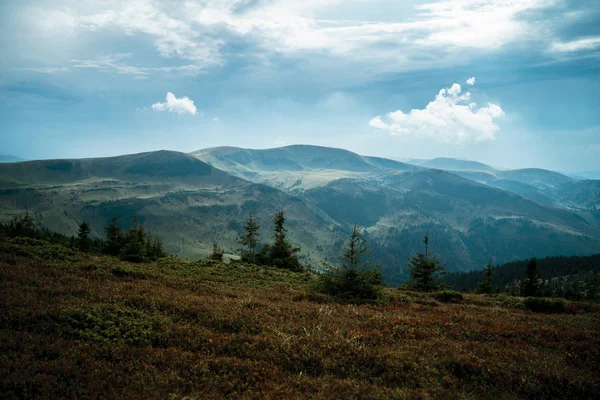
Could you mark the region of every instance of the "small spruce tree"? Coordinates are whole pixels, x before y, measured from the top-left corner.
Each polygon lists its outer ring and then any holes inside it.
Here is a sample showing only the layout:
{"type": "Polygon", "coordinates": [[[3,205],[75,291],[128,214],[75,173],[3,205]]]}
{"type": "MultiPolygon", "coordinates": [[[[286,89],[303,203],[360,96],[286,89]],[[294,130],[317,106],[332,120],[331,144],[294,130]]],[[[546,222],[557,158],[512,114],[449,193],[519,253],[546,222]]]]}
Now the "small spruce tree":
{"type": "Polygon", "coordinates": [[[286,216],[282,208],[274,217],[274,230],[273,232],[274,242],[269,249],[269,264],[279,268],[287,269],[298,272],[303,270],[297,254],[300,250],[299,248],[293,247],[287,239],[287,230],[285,227],[286,216]]]}
{"type": "Polygon", "coordinates": [[[118,256],[123,246],[124,236],[121,229],[117,224],[117,218],[113,217],[108,225],[104,228],[106,235],[106,241],[103,250],[104,253],[109,255],[118,256]]]}
{"type": "Polygon", "coordinates": [[[247,262],[256,263],[256,254],[257,248],[259,241],[259,230],[260,228],[253,217],[254,216],[250,216],[246,222],[244,229],[245,233],[240,239],[239,243],[245,247],[241,249],[241,254],[242,260],[247,262]]]}
{"type": "Polygon", "coordinates": [[[537,259],[533,258],[528,262],[525,273],[525,276],[521,284],[521,295],[525,297],[536,297],[541,295],[541,289],[539,281],[540,279],[540,275],[537,268],[537,259]]]}
{"type": "Polygon", "coordinates": [[[89,251],[92,245],[92,241],[90,237],[91,233],[91,227],[87,222],[83,221],[79,226],[77,240],[77,246],[80,251],[89,251]]]}
{"type": "Polygon", "coordinates": [[[409,266],[411,279],[408,286],[412,289],[427,292],[436,290],[440,288],[440,285],[436,277],[437,273],[443,273],[445,269],[436,257],[430,255],[428,250],[429,238],[427,233],[424,238],[425,249],[425,253],[419,253],[415,256],[409,259],[409,266]]]}
{"type": "Polygon", "coordinates": [[[342,265],[336,266],[323,262],[326,272],[320,276],[317,286],[320,291],[330,295],[334,296],[343,301],[353,303],[362,303],[376,300],[381,295],[380,287],[382,284],[382,279],[379,265],[373,268],[369,268],[370,262],[362,260],[370,251],[361,235],[360,231],[355,223],[351,236],[341,257],[342,265]]]}
{"type": "Polygon", "coordinates": [[[486,267],[485,276],[486,276],[485,280],[478,283],[477,293],[486,294],[490,294],[494,292],[493,281],[493,266],[491,262],[491,260],[486,267]]]}
{"type": "Polygon", "coordinates": [[[212,260],[218,261],[222,261],[223,260],[224,250],[220,248],[216,241],[214,242],[213,243],[213,248],[212,253],[209,258],[212,260]]]}

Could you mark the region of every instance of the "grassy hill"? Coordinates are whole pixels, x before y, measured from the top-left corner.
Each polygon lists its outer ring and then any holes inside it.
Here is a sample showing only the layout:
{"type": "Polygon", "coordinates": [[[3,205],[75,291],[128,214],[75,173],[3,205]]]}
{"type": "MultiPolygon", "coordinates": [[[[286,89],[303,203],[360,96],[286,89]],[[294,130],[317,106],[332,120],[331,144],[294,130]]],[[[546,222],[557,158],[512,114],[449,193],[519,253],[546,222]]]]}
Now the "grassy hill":
{"type": "Polygon", "coordinates": [[[285,208],[292,243],[302,248],[302,260],[317,269],[321,260],[335,261],[354,223],[367,230],[368,245],[373,248],[372,261],[383,265],[384,276],[388,283],[398,284],[408,279],[407,258],[422,250],[422,237],[429,231],[433,250],[452,272],[482,268],[491,258],[494,262],[566,254],[585,255],[600,251],[599,215],[597,210],[553,206],[567,202],[594,205],[594,181],[578,181],[536,170],[526,171],[524,176],[533,184],[493,177],[506,171],[459,172],[478,176],[467,179],[439,170],[425,169],[396,161],[372,157],[364,157],[348,151],[314,146],[290,146],[278,149],[254,150],[225,147],[202,150],[193,154],[164,151],[95,159],[34,161],[0,165],[0,219],[7,220],[27,209],[34,214],[38,226],[69,234],[76,233],[78,221],[90,222],[94,236],[104,236],[103,227],[114,215],[124,229],[134,216],[152,233],[162,238],[169,253],[196,259],[209,255],[214,240],[229,253],[237,253],[237,240],[246,218],[253,213],[262,227],[262,243],[270,241],[271,218],[279,208],[285,208]],[[498,182],[511,183],[513,191],[528,192],[523,196],[493,187],[498,182]],[[533,180],[544,178],[547,191],[551,187],[552,197],[534,185],[533,180]],[[496,181],[482,185],[474,181],[487,176],[496,181]],[[539,201],[526,200],[536,195],[539,201]]]}
{"type": "Polygon", "coordinates": [[[252,212],[263,227],[263,240],[270,240],[271,218],[282,207],[287,211],[291,238],[304,249],[303,254],[306,261],[324,257],[313,243],[321,243],[324,247],[334,239],[338,224],[323,213],[314,209],[303,201],[267,186],[253,183],[234,177],[184,153],[163,151],[116,157],[94,159],[34,161],[14,164],[0,164],[0,217],[6,220],[26,209],[33,213],[39,226],[70,234],[76,233],[78,222],[85,220],[91,224],[95,236],[103,236],[103,229],[109,219],[116,216],[123,227],[127,227],[134,215],[150,231],[162,238],[169,253],[195,258],[208,255],[214,240],[231,253],[238,249],[237,238],[244,221],[252,212]]]}
{"type": "Polygon", "coordinates": [[[11,240],[0,242],[0,393],[7,398],[209,398],[370,398],[374,399],[433,398],[543,398],[547,399],[594,398],[600,390],[600,311],[596,305],[568,302],[563,314],[539,314],[521,309],[522,298],[468,295],[458,303],[441,303],[426,294],[386,289],[386,300],[378,305],[343,305],[309,291],[313,276],[238,263],[227,265],[168,258],[151,264],[129,264],[110,257],[90,256],[40,242],[11,240]]]}

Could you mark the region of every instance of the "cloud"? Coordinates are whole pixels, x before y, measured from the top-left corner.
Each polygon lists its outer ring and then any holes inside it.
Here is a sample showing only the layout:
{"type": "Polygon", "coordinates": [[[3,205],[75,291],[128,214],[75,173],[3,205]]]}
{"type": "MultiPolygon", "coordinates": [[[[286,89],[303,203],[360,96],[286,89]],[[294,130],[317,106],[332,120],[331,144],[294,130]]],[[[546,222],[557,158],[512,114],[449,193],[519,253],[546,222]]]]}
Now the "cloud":
{"type": "Polygon", "coordinates": [[[576,52],[587,50],[593,50],[600,47],[600,36],[595,37],[583,38],[571,41],[563,42],[553,42],[550,49],[551,52],[561,53],[565,53],[576,52]]]}
{"type": "Polygon", "coordinates": [[[475,85],[476,79],[475,77],[472,77],[466,80],[466,82],[467,84],[471,86],[475,85]]]}
{"type": "Polygon", "coordinates": [[[186,97],[177,98],[172,92],[168,92],[166,96],[166,102],[158,102],[152,105],[152,109],[158,111],[167,111],[179,114],[186,114],[196,115],[197,109],[192,100],[186,97]]]}
{"type": "Polygon", "coordinates": [[[499,105],[490,103],[483,107],[477,108],[477,104],[471,101],[471,94],[467,92],[461,95],[462,89],[459,84],[455,83],[449,88],[441,89],[434,99],[423,109],[414,109],[407,113],[400,110],[388,113],[385,118],[378,116],[374,117],[369,123],[374,128],[386,130],[392,135],[412,135],[430,137],[440,141],[459,144],[487,140],[493,140],[500,129],[495,120],[505,115],[499,105]]]}

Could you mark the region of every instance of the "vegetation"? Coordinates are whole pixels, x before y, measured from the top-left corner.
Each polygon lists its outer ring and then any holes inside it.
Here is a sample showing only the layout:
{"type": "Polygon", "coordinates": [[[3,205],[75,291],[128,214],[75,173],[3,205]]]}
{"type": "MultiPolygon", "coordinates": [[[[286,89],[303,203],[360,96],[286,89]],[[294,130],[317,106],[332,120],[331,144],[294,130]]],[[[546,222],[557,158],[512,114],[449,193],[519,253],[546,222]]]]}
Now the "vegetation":
{"type": "MultiPolygon", "coordinates": [[[[600,254],[591,256],[567,256],[543,258],[536,260],[536,270],[539,278],[532,284],[537,285],[538,295],[575,300],[599,301],[600,283],[600,254]]],[[[513,262],[493,267],[493,279],[497,287],[494,291],[500,291],[516,295],[521,295],[527,269],[530,260],[513,262]]],[[[481,271],[473,271],[466,273],[453,273],[445,276],[444,281],[447,285],[457,290],[465,292],[478,290],[478,282],[486,281],[488,269],[481,271]]]]}
{"type": "Polygon", "coordinates": [[[7,398],[300,398],[543,398],[547,399],[594,398],[600,390],[600,309],[598,305],[565,301],[563,312],[550,314],[525,310],[524,301],[531,302],[533,298],[468,294],[458,303],[441,303],[430,293],[384,289],[381,304],[357,305],[339,304],[330,296],[309,291],[315,278],[309,273],[237,262],[228,265],[166,257],[156,262],[128,263],[111,256],[87,253],[38,238],[0,238],[0,393],[7,398]]]}
{"type": "MultiPolygon", "coordinates": [[[[255,255],[256,263],[262,265],[267,265],[298,272],[303,271],[304,267],[300,262],[298,255],[300,248],[293,246],[287,238],[287,229],[285,226],[286,218],[284,210],[282,209],[275,214],[273,221],[273,235],[274,243],[263,245],[259,252],[255,255]]],[[[256,240],[257,234],[254,229],[258,230],[258,226],[254,226],[251,231],[252,233],[250,237],[246,228],[246,235],[248,238],[248,243],[252,243],[255,249],[257,244],[256,240]]]]}
{"type": "Polygon", "coordinates": [[[428,250],[429,244],[429,236],[427,233],[424,238],[425,252],[423,253],[419,253],[415,256],[409,259],[410,277],[411,279],[407,286],[413,290],[429,292],[439,289],[440,285],[437,279],[437,275],[445,270],[445,267],[441,265],[438,259],[434,256],[430,255],[428,250]]]}
{"type": "Polygon", "coordinates": [[[223,260],[224,250],[221,248],[219,246],[216,242],[213,242],[213,249],[211,254],[209,258],[212,260],[217,261],[221,261],[223,260]]]}
{"type": "Polygon", "coordinates": [[[244,233],[240,239],[239,243],[245,247],[241,249],[241,256],[242,260],[247,262],[256,263],[256,253],[257,247],[259,243],[259,231],[260,227],[253,216],[250,216],[246,222],[244,226],[244,233]]]}
{"type": "Polygon", "coordinates": [[[336,266],[323,262],[326,271],[320,276],[315,288],[322,293],[331,295],[344,302],[359,304],[376,301],[381,295],[381,285],[383,284],[380,271],[378,266],[371,268],[369,266],[370,262],[362,260],[370,251],[361,235],[359,230],[355,224],[350,238],[342,256],[340,257],[343,262],[341,266],[336,266]]]}
{"type": "Polygon", "coordinates": [[[476,292],[482,294],[490,294],[500,291],[493,286],[493,266],[491,262],[489,262],[485,270],[485,280],[479,282],[476,292]]]}

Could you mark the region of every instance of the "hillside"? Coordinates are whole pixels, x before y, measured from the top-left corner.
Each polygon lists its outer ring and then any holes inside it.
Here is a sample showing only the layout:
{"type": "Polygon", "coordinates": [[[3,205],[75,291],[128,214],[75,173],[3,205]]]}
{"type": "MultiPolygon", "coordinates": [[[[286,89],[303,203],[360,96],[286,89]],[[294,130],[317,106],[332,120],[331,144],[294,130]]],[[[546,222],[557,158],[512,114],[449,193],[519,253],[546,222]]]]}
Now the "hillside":
{"type": "Polygon", "coordinates": [[[132,265],[112,258],[85,255],[45,243],[21,241],[0,241],[0,391],[6,398],[128,398],[132,399],[251,398],[373,398],[542,398],[546,399],[593,398],[600,390],[599,374],[600,330],[598,306],[567,301],[565,314],[539,314],[521,309],[521,298],[468,295],[459,303],[441,303],[426,294],[387,289],[385,304],[360,306],[340,304],[310,291],[311,275],[243,264],[228,265],[168,258],[152,264],[132,265]]]}
{"type": "Polygon", "coordinates": [[[0,165],[0,217],[5,220],[22,212],[26,208],[35,215],[38,225],[57,231],[72,234],[76,232],[78,222],[85,220],[90,223],[96,236],[104,236],[103,228],[109,219],[116,216],[122,226],[127,227],[134,215],[150,231],[162,238],[169,253],[196,258],[207,255],[214,240],[231,252],[236,252],[238,234],[245,219],[252,213],[263,227],[263,240],[270,239],[271,219],[273,214],[283,206],[288,215],[291,238],[304,249],[303,254],[307,261],[323,257],[313,244],[318,242],[325,246],[335,238],[336,223],[301,200],[287,195],[267,186],[256,184],[234,177],[184,153],[161,151],[157,152],[98,159],[34,161],[21,163],[0,165]]]}
{"type": "MultiPolygon", "coordinates": [[[[33,213],[39,226],[70,234],[74,234],[81,219],[90,222],[94,236],[103,236],[105,223],[115,215],[122,227],[127,227],[134,215],[151,232],[162,238],[169,253],[196,259],[209,255],[214,240],[229,253],[237,254],[238,240],[245,219],[252,213],[261,225],[261,242],[269,242],[273,214],[283,207],[288,217],[288,227],[292,242],[301,248],[302,260],[318,270],[321,260],[336,261],[343,243],[355,223],[365,229],[373,263],[382,264],[385,280],[391,284],[400,284],[408,278],[407,258],[422,250],[422,238],[429,231],[433,250],[451,272],[482,268],[491,259],[497,262],[556,255],[583,255],[600,252],[600,233],[597,210],[555,206],[569,202],[591,205],[595,199],[593,181],[570,180],[565,184],[552,174],[529,171],[523,176],[531,178],[550,176],[547,186],[560,182],[552,199],[535,186],[516,181],[498,180],[529,194],[517,195],[505,190],[439,170],[424,169],[393,160],[363,156],[344,150],[312,146],[289,146],[280,149],[250,150],[228,147],[208,149],[189,154],[165,151],[95,159],[34,161],[0,165],[0,219],[6,220],[28,209],[33,213]],[[527,200],[535,195],[539,201],[527,200]]],[[[483,171],[476,174],[493,176],[483,171]]]]}
{"type": "Polygon", "coordinates": [[[0,154],[0,163],[8,163],[15,162],[26,161],[23,159],[15,156],[4,154],[0,154]]]}
{"type": "Polygon", "coordinates": [[[490,166],[476,161],[464,160],[449,158],[434,158],[436,159],[427,160],[419,163],[418,165],[422,167],[428,168],[445,170],[452,171],[494,171],[495,169],[490,166]]]}

